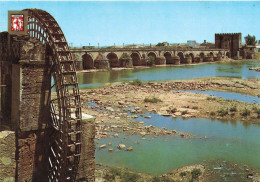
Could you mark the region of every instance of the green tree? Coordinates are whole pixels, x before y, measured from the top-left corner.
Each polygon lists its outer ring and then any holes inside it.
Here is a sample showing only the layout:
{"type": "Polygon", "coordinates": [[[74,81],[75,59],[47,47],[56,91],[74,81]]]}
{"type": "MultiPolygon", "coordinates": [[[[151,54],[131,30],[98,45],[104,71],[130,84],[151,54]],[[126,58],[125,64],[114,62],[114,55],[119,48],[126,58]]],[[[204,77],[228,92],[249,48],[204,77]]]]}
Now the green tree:
{"type": "Polygon", "coordinates": [[[160,42],[155,46],[164,46],[164,43],[160,43],[160,42]]]}
{"type": "Polygon", "coordinates": [[[147,65],[149,66],[153,66],[155,63],[155,58],[153,56],[149,56],[149,57],[147,61],[147,65]]]}
{"type": "Polygon", "coordinates": [[[249,35],[245,37],[245,41],[247,45],[253,45],[253,47],[256,43],[256,37],[254,36],[252,36],[248,34],[249,35]]]}

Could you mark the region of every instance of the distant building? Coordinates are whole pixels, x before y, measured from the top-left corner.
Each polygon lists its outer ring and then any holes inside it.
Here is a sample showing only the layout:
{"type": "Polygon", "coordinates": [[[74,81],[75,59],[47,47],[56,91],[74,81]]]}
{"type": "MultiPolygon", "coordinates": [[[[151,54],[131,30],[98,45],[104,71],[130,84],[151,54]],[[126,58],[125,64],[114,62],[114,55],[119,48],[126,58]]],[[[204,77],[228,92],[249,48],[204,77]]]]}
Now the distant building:
{"type": "Polygon", "coordinates": [[[188,40],[187,43],[187,45],[192,47],[196,47],[196,43],[197,44],[195,40],[188,40]]]}
{"type": "Polygon", "coordinates": [[[205,39],[203,43],[199,45],[199,48],[212,49],[216,48],[215,47],[215,44],[213,43],[207,42],[205,39]]]}
{"type": "Polygon", "coordinates": [[[95,46],[82,46],[82,49],[95,49],[95,46]]]}
{"type": "Polygon", "coordinates": [[[221,34],[215,34],[215,48],[219,48],[228,49],[230,50],[230,52],[228,56],[233,58],[239,56],[239,51],[242,46],[242,34],[240,33],[225,33],[221,34]]]}

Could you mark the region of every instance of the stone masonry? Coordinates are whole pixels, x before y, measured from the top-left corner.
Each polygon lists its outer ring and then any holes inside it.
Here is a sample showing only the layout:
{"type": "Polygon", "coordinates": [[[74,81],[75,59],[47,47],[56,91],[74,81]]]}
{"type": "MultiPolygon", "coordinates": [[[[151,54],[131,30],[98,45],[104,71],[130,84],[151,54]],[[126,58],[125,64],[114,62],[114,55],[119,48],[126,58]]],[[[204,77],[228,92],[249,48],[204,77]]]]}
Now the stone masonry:
{"type": "MultiPolygon", "coordinates": [[[[50,124],[50,112],[49,103],[51,91],[50,63],[52,53],[48,46],[43,44],[35,39],[30,39],[29,36],[14,36],[4,32],[0,34],[0,53],[1,75],[1,85],[7,85],[1,88],[1,104],[0,131],[5,130],[11,130],[12,135],[10,134],[13,138],[9,140],[9,134],[6,140],[2,140],[0,134],[0,161],[1,169],[0,180],[5,179],[21,182],[28,181],[48,181],[48,163],[49,141],[52,131],[50,124]],[[10,146],[3,146],[10,142],[10,146]],[[1,159],[4,164],[2,166],[1,159]],[[5,174],[2,178],[1,174],[5,174]]],[[[94,182],[95,162],[94,154],[95,152],[95,146],[94,142],[95,130],[94,118],[88,116],[83,122],[83,145],[78,177],[87,181],[94,182]]]]}
{"type": "Polygon", "coordinates": [[[229,49],[231,54],[226,56],[230,57],[234,58],[238,56],[238,52],[239,50],[242,46],[242,37],[241,33],[225,33],[223,34],[215,34],[215,48],[218,49],[229,49]]]}
{"type": "Polygon", "coordinates": [[[15,155],[16,150],[15,141],[15,132],[11,131],[3,131],[1,132],[0,133],[0,181],[3,182],[14,182],[15,180],[15,172],[16,168],[15,155]]]}

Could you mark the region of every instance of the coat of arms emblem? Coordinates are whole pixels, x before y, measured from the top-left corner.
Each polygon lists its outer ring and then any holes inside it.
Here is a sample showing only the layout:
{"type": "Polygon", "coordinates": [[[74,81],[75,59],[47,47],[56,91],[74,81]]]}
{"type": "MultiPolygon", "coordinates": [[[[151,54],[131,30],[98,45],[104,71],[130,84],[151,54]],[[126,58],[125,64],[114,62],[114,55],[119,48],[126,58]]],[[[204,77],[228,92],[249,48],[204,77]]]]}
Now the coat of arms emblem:
{"type": "Polygon", "coordinates": [[[22,15],[11,15],[11,31],[23,31],[24,29],[24,16],[22,15]]]}

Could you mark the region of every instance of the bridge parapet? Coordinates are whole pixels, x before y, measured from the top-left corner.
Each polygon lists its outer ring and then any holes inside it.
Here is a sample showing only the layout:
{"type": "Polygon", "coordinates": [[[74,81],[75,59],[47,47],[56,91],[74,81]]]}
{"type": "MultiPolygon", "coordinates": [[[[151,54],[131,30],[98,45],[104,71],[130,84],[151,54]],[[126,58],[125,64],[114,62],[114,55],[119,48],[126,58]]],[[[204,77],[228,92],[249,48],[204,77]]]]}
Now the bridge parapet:
{"type": "Polygon", "coordinates": [[[218,49],[214,48],[210,49],[204,48],[176,48],[176,46],[170,46],[160,47],[152,47],[132,48],[126,47],[128,48],[117,48],[119,47],[111,48],[85,49],[70,48],[75,60],[77,66],[77,70],[88,69],[92,69],[96,68],[99,69],[103,69],[117,67],[131,67],[131,64],[122,63],[122,55],[128,54],[132,60],[127,61],[130,63],[132,62],[133,66],[144,66],[149,65],[148,63],[149,57],[153,57],[155,61],[155,64],[187,64],[199,62],[218,61],[225,56],[226,56],[229,51],[228,49],[218,49]],[[94,63],[98,61],[99,55],[102,55],[104,59],[108,59],[103,63],[111,64],[108,66],[96,67],[94,63]],[[167,61],[157,61],[162,60],[163,56],[167,61]],[[179,57],[179,60],[175,57],[179,57]],[[201,57],[200,59],[195,57],[201,57]],[[211,57],[213,58],[206,58],[211,57]]]}
{"type": "Polygon", "coordinates": [[[180,48],[172,47],[166,46],[168,47],[164,47],[140,48],[105,48],[89,49],[85,49],[71,48],[69,49],[73,52],[119,52],[136,51],[229,51],[229,49],[220,49],[214,48],[210,49],[206,48],[180,48]]]}

